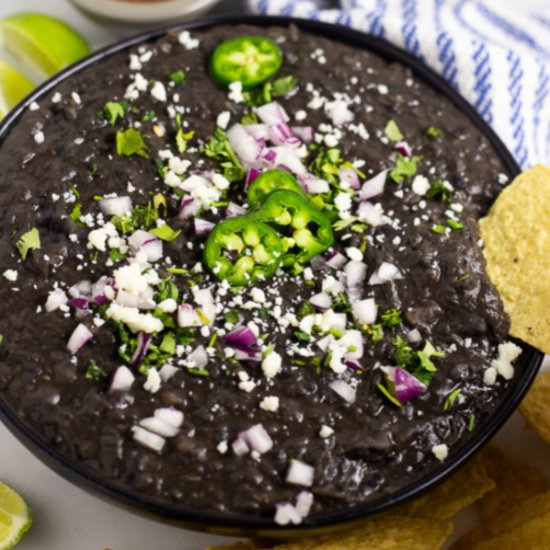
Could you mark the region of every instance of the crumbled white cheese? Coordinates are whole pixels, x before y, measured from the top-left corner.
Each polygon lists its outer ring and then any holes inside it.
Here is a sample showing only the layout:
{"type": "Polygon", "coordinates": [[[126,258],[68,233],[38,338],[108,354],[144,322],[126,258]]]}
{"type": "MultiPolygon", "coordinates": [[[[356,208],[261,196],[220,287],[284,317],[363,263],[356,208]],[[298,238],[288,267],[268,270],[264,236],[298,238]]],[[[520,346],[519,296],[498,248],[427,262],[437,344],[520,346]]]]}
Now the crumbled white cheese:
{"type": "Polygon", "coordinates": [[[444,461],[448,455],[448,448],[446,444],[440,444],[432,447],[431,451],[439,461],[444,461]]]}
{"type": "Polygon", "coordinates": [[[183,31],[179,34],[178,39],[179,43],[187,50],[197,49],[199,45],[199,38],[192,38],[192,37],[189,31],[183,31]]]}
{"type": "Polygon", "coordinates": [[[52,97],[51,102],[52,100],[52,103],[56,104],[62,101],[62,94],[58,92],[56,92],[52,97]]]}
{"type": "Polygon", "coordinates": [[[276,376],[281,370],[282,366],[282,358],[276,351],[272,351],[266,355],[262,362],[262,370],[266,378],[272,378],[276,376]]]}
{"type": "Polygon", "coordinates": [[[153,86],[151,90],[151,96],[161,102],[166,102],[167,98],[166,88],[165,87],[163,83],[159,81],[156,81],[153,86]]]}
{"type": "Polygon", "coordinates": [[[211,180],[213,184],[214,184],[216,188],[222,191],[230,187],[230,183],[222,174],[216,173],[212,176],[211,180]]]}
{"type": "Polygon", "coordinates": [[[430,186],[429,180],[425,176],[417,175],[414,179],[412,183],[412,189],[414,193],[421,196],[425,195],[428,190],[429,190],[430,186]]]}
{"type": "Polygon", "coordinates": [[[15,282],[17,280],[18,276],[18,272],[16,270],[10,269],[6,269],[8,270],[4,271],[3,275],[7,280],[11,282],[15,282]]]}
{"type": "Polygon", "coordinates": [[[176,301],[170,298],[164,300],[157,305],[157,308],[164,312],[169,313],[175,312],[178,306],[176,301]]]}
{"type": "Polygon", "coordinates": [[[31,111],[35,111],[39,109],[39,104],[35,102],[32,102],[29,106],[29,110],[31,111]]]}
{"type": "Polygon", "coordinates": [[[362,261],[363,259],[363,253],[356,247],[348,247],[346,250],[346,254],[350,260],[357,261],[362,261]]]}
{"type": "Polygon", "coordinates": [[[487,385],[493,385],[496,383],[497,373],[496,369],[493,367],[488,367],[484,372],[483,378],[483,382],[487,385]]]}
{"type": "Polygon", "coordinates": [[[228,450],[228,445],[227,441],[224,440],[218,444],[216,448],[219,453],[222,454],[226,454],[228,450]]]}
{"type": "Polygon", "coordinates": [[[251,292],[251,296],[254,302],[261,303],[265,303],[266,299],[265,293],[262,289],[255,287],[254,287],[251,292]]]}
{"type": "MultiPolygon", "coordinates": [[[[103,252],[106,251],[106,246],[108,239],[118,237],[118,233],[114,225],[110,221],[103,226],[97,229],[91,231],[88,235],[88,249],[93,247],[103,252]]],[[[81,219],[82,222],[82,216],[81,219]]]]}
{"type": "Polygon", "coordinates": [[[45,136],[43,132],[41,131],[39,131],[34,134],[34,139],[37,144],[41,144],[44,143],[45,139],[45,136]]]}
{"type": "Polygon", "coordinates": [[[72,92],[71,95],[71,97],[73,101],[76,105],[80,105],[81,104],[81,100],[80,95],[76,92],[72,92]]]}
{"type": "Polygon", "coordinates": [[[334,432],[333,428],[329,427],[331,426],[323,425],[320,430],[319,432],[319,436],[323,438],[327,438],[331,436],[334,432]]]}
{"type": "Polygon", "coordinates": [[[222,111],[218,116],[216,122],[218,127],[225,130],[226,129],[228,125],[230,120],[231,114],[229,111],[222,111]]]}
{"type": "Polygon", "coordinates": [[[512,363],[521,353],[521,348],[512,342],[504,342],[498,346],[498,355],[491,363],[491,367],[501,376],[505,379],[508,380],[512,379],[514,375],[514,368],[512,363]]]}
{"type": "Polygon", "coordinates": [[[348,193],[344,192],[340,192],[334,199],[334,203],[337,209],[341,212],[345,211],[349,211],[352,205],[352,201],[351,197],[348,193]]]}
{"type": "Polygon", "coordinates": [[[303,121],[307,118],[307,114],[305,110],[300,110],[295,113],[294,117],[296,121],[303,121]]]}
{"type": "Polygon", "coordinates": [[[268,396],[263,398],[259,405],[259,408],[265,411],[274,412],[278,410],[280,401],[278,396],[268,396]]]}
{"type": "Polygon", "coordinates": [[[161,332],[164,328],[162,321],[149,313],[141,313],[138,308],[121,306],[121,305],[112,302],[106,312],[106,316],[116,321],[124,322],[134,332],[142,331],[148,333],[161,332]]]}
{"type": "Polygon", "coordinates": [[[162,380],[160,376],[158,371],[154,368],[150,368],[147,372],[147,378],[143,386],[145,390],[151,393],[156,393],[160,389],[162,380]]]}
{"type": "Polygon", "coordinates": [[[229,85],[229,91],[228,98],[236,103],[240,103],[244,102],[244,97],[242,92],[243,90],[242,84],[239,80],[230,84],[229,85]]]}

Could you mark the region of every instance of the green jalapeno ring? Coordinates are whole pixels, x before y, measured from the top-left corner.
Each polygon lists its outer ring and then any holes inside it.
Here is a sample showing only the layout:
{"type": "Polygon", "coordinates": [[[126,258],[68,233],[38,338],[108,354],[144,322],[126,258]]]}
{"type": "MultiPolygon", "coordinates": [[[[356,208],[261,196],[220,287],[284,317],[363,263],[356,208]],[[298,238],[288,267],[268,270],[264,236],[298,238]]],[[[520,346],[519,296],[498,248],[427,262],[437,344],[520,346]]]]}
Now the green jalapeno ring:
{"type": "Polygon", "coordinates": [[[253,35],[251,36],[244,36],[226,40],[217,46],[212,55],[210,65],[210,71],[213,78],[220,86],[226,87],[233,82],[240,81],[244,90],[248,90],[264,82],[276,74],[282,65],[283,57],[281,50],[273,41],[263,36],[253,35]]]}
{"type": "Polygon", "coordinates": [[[308,201],[304,196],[293,191],[281,189],[272,191],[265,200],[261,208],[248,216],[253,219],[274,226],[282,236],[283,252],[282,262],[284,267],[291,268],[298,271],[315,256],[325,251],[333,244],[334,238],[330,219],[308,201]]]}
{"type": "Polygon", "coordinates": [[[207,239],[204,254],[204,261],[214,276],[220,280],[227,280],[231,285],[242,286],[264,280],[274,275],[281,262],[283,251],[283,247],[280,237],[269,225],[254,220],[247,216],[240,216],[226,219],[217,224],[207,239]]]}
{"type": "Polygon", "coordinates": [[[272,191],[279,189],[286,189],[300,194],[304,194],[302,187],[294,177],[287,171],[280,169],[273,169],[260,173],[251,183],[247,192],[247,201],[250,207],[254,209],[260,207],[263,202],[272,191]]]}

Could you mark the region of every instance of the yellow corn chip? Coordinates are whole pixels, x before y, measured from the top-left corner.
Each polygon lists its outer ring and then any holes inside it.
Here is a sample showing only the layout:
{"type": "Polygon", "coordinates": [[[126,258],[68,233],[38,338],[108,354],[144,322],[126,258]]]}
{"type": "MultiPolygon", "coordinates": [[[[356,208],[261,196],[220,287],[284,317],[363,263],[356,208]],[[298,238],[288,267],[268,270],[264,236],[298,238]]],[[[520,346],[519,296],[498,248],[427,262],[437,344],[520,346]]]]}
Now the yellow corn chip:
{"type": "Polygon", "coordinates": [[[482,455],[488,474],[496,482],[496,488],[484,494],[481,499],[481,518],[484,523],[507,512],[511,507],[516,506],[532,496],[544,492],[548,489],[548,482],[543,474],[537,469],[516,459],[499,446],[492,444],[483,450],[482,455]]]}
{"type": "Polygon", "coordinates": [[[487,272],[501,295],[505,309],[511,319],[511,328],[510,333],[546,353],[550,353],[550,256],[550,168],[538,165],[521,174],[506,188],[500,194],[486,217],[480,220],[481,234],[485,244],[484,254],[487,261],[487,272]]]}
{"type": "Polygon", "coordinates": [[[479,499],[483,495],[496,486],[488,474],[481,456],[477,455],[456,473],[419,498],[396,509],[395,513],[413,516],[440,519],[449,519],[462,509],[479,499]]]}
{"type": "Polygon", "coordinates": [[[526,396],[520,405],[519,410],[529,424],[539,435],[539,436],[550,443],[550,372],[539,374],[526,396]]]}

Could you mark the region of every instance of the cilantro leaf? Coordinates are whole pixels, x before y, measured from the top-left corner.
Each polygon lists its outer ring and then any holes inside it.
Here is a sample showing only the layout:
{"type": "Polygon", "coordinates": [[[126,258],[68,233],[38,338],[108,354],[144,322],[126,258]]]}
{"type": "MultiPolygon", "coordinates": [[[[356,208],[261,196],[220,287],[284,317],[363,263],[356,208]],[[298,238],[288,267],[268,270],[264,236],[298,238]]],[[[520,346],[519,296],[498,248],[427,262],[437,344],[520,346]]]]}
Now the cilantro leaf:
{"type": "Polygon", "coordinates": [[[150,230],[149,232],[164,241],[171,241],[177,238],[181,234],[181,230],[173,230],[167,223],[158,227],[150,230]]]}
{"type": "Polygon", "coordinates": [[[390,328],[394,327],[402,323],[403,319],[402,313],[394,308],[392,308],[387,310],[382,314],[381,319],[381,323],[383,327],[390,328]]]}
{"type": "Polygon", "coordinates": [[[159,347],[160,351],[169,355],[172,356],[176,353],[176,340],[173,332],[167,332],[164,336],[162,341],[159,347]]]}
{"type": "Polygon", "coordinates": [[[442,136],[443,135],[443,131],[435,126],[430,126],[426,132],[426,136],[437,138],[442,136]]]}
{"type": "Polygon", "coordinates": [[[398,142],[404,139],[404,137],[396,123],[392,118],[388,122],[384,130],[384,134],[390,141],[394,142],[398,142]]]}
{"type": "Polygon", "coordinates": [[[22,260],[26,260],[28,254],[30,250],[40,249],[41,245],[40,235],[37,229],[33,227],[33,229],[23,234],[16,244],[16,246],[21,256],[22,260]]]}
{"type": "Polygon", "coordinates": [[[107,102],[104,107],[103,115],[106,120],[113,125],[115,124],[118,118],[122,119],[125,115],[128,107],[128,103],[124,101],[118,102],[107,102]]]}
{"type": "Polygon", "coordinates": [[[306,301],[302,306],[298,312],[297,315],[297,319],[300,320],[307,316],[315,313],[316,311],[315,307],[310,301],[306,301]]]}
{"type": "Polygon", "coordinates": [[[223,170],[223,174],[226,179],[231,182],[236,182],[242,180],[244,176],[244,169],[229,142],[226,132],[220,128],[216,128],[215,132],[209,139],[203,148],[202,153],[206,156],[214,159],[220,162],[220,166],[223,170]]]}
{"type": "Polygon", "coordinates": [[[407,158],[402,155],[398,152],[395,166],[390,172],[390,178],[397,183],[401,184],[406,177],[411,177],[415,175],[417,170],[417,163],[423,158],[420,156],[414,156],[407,158]]]}
{"type": "Polygon", "coordinates": [[[399,407],[402,407],[402,405],[390,392],[383,384],[379,383],[377,387],[382,394],[391,402],[395,405],[399,407]]]}
{"type": "Polygon", "coordinates": [[[174,82],[177,85],[182,85],[185,79],[185,73],[183,70],[179,70],[170,74],[169,77],[170,81],[174,82]]]}
{"type": "Polygon", "coordinates": [[[126,130],[118,130],[116,136],[116,140],[117,154],[127,156],[137,155],[148,159],[147,148],[140,131],[133,128],[130,128],[126,130]]]}
{"type": "Polygon", "coordinates": [[[241,120],[241,124],[246,125],[250,125],[258,123],[258,119],[257,115],[253,112],[249,112],[251,113],[246,113],[242,116],[241,120]]]}
{"type": "Polygon", "coordinates": [[[431,185],[426,194],[426,198],[436,198],[448,203],[452,201],[453,197],[453,190],[452,186],[448,183],[442,180],[435,180],[431,185]]]}
{"type": "Polygon", "coordinates": [[[445,233],[446,228],[444,225],[440,224],[435,224],[429,229],[433,232],[439,234],[441,234],[445,233]]]}
{"type": "Polygon", "coordinates": [[[227,323],[236,324],[239,320],[239,311],[236,309],[232,309],[225,313],[224,318],[227,323]]]}
{"type": "Polygon", "coordinates": [[[4,338],[3,334],[0,334],[0,347],[2,346],[4,339],[4,338]]]}
{"type": "Polygon", "coordinates": [[[193,138],[196,131],[192,130],[188,132],[184,132],[182,128],[179,128],[176,137],[176,146],[180,154],[185,152],[187,148],[187,142],[193,138]]]}
{"type": "Polygon", "coordinates": [[[83,227],[86,225],[81,221],[82,211],[82,203],[78,202],[79,203],[76,203],[71,212],[69,216],[72,221],[76,224],[81,227],[83,227]]]}
{"type": "Polygon", "coordinates": [[[461,388],[458,388],[449,393],[444,402],[444,411],[447,411],[453,408],[458,400],[460,401],[459,397],[461,396],[462,390],[461,388]]]}
{"type": "Polygon", "coordinates": [[[260,106],[271,102],[273,98],[284,97],[295,89],[299,81],[293,76],[289,75],[275,80],[266,82],[261,86],[249,91],[244,92],[243,96],[248,105],[255,106],[260,106]]]}
{"type": "Polygon", "coordinates": [[[161,302],[167,299],[172,299],[177,301],[179,297],[179,291],[176,285],[169,279],[162,279],[158,286],[158,292],[156,298],[157,302],[161,302]]]}
{"type": "Polygon", "coordinates": [[[97,364],[93,359],[87,368],[85,375],[85,378],[89,380],[98,380],[107,376],[104,370],[100,367],[97,364]]]}
{"type": "Polygon", "coordinates": [[[449,228],[453,231],[460,231],[464,229],[464,225],[457,221],[450,218],[448,219],[447,220],[447,224],[449,228]]]}

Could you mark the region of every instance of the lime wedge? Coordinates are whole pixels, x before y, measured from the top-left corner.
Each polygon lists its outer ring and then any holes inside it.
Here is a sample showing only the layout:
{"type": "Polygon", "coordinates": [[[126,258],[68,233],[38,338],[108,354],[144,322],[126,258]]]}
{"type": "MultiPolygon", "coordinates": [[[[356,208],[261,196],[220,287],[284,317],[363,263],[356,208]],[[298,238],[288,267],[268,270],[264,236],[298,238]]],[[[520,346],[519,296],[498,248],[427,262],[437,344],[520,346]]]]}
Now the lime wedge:
{"type": "Polygon", "coordinates": [[[30,509],[20,495],[4,483],[0,482],[0,550],[6,550],[10,549],[17,544],[23,535],[29,528],[32,522],[32,517],[30,509]]]}
{"type": "Polygon", "coordinates": [[[38,13],[21,13],[0,20],[0,43],[7,52],[21,64],[23,68],[33,72],[40,78],[48,77],[90,53],[90,48],[88,44],[77,32],[60,20],[38,13]]]}
{"type": "Polygon", "coordinates": [[[34,84],[12,66],[0,59],[0,120],[22,99],[33,90],[34,84]]]}

